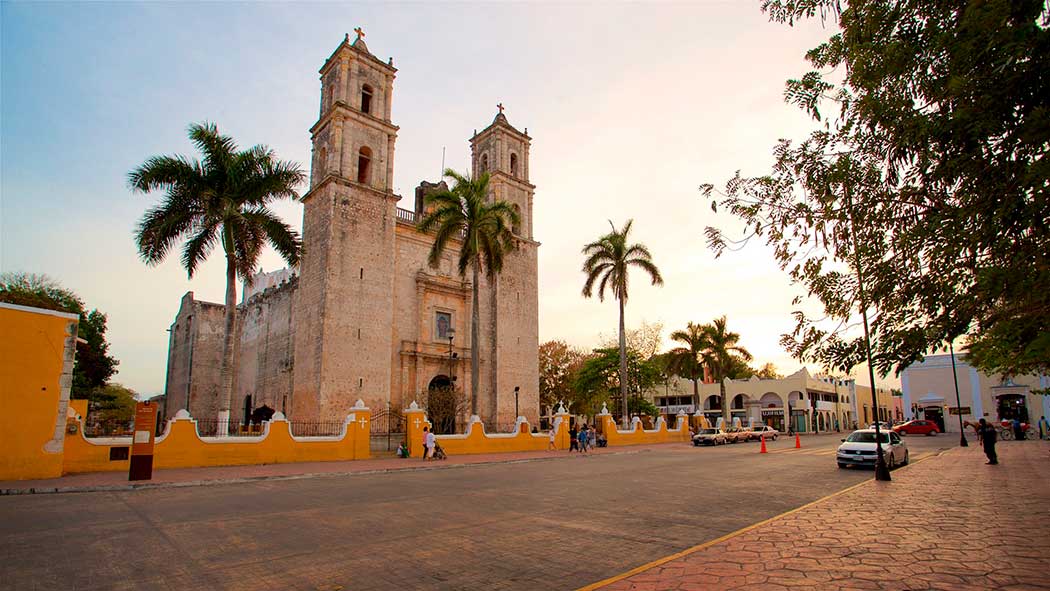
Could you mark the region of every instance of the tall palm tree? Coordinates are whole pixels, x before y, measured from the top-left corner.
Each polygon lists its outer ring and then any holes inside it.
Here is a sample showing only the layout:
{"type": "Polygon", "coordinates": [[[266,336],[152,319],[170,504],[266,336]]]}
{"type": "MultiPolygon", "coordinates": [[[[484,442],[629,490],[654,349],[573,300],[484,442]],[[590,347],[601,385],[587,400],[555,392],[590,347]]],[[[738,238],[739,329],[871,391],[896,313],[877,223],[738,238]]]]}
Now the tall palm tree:
{"type": "Polygon", "coordinates": [[[693,402],[696,409],[700,408],[699,382],[704,376],[704,355],[710,344],[703,326],[689,321],[685,330],[674,331],[670,336],[672,340],[682,343],[684,346],[674,348],[669,353],[669,369],[674,374],[693,381],[693,402]]]}
{"type": "Polygon", "coordinates": [[[609,289],[619,305],[619,332],[620,382],[624,427],[628,427],[629,419],[627,404],[627,364],[624,313],[625,304],[628,298],[629,268],[633,266],[640,268],[650,275],[651,285],[663,285],[663,280],[659,270],[652,261],[651,253],[644,244],[628,244],[628,236],[634,220],[628,220],[620,231],[609,221],[612,231],[594,242],[587,244],[581,251],[586,257],[582,270],[587,276],[582,292],[585,297],[591,297],[597,282],[597,292],[600,301],[604,301],[605,289],[609,289]]]}
{"type": "Polygon", "coordinates": [[[166,195],[161,203],[147,210],[139,223],[135,234],[140,256],[150,267],[160,264],[177,244],[183,241],[181,261],[190,279],[218,243],[222,246],[226,259],[225,331],[222,359],[219,422],[228,421],[233,389],[234,339],[236,332],[236,284],[238,277],[250,284],[262,249],[269,243],[292,266],[299,264],[301,241],[299,234],[266,207],[273,200],[298,198],[296,187],[306,179],[297,163],[278,160],[268,147],[260,145],[241,151],[231,137],[220,134],[215,124],[206,122],[189,126],[188,135],[202,155],[201,161],[180,156],[154,156],[127,175],[133,192],[165,191],[166,195]]]}
{"type": "Polygon", "coordinates": [[[504,255],[516,247],[512,230],[521,220],[510,202],[489,200],[489,173],[483,173],[476,178],[462,175],[451,169],[445,169],[444,176],[455,181],[451,189],[428,195],[424,201],[427,209],[417,226],[421,232],[435,232],[434,242],[427,261],[432,268],[438,268],[442,255],[455,239],[461,241],[458,260],[458,271],[463,278],[469,266],[472,272],[471,365],[471,415],[477,415],[479,375],[479,280],[482,269],[490,279],[496,277],[502,269],[504,255]]]}
{"type": "Polygon", "coordinates": [[[752,355],[745,349],[738,345],[740,334],[728,331],[726,326],[727,322],[726,315],[722,317],[714,320],[712,324],[704,325],[703,330],[708,345],[703,355],[704,360],[710,369],[713,377],[719,382],[724,425],[729,426],[731,421],[730,408],[724,381],[732,365],[734,355],[748,361],[753,359],[752,355]]]}

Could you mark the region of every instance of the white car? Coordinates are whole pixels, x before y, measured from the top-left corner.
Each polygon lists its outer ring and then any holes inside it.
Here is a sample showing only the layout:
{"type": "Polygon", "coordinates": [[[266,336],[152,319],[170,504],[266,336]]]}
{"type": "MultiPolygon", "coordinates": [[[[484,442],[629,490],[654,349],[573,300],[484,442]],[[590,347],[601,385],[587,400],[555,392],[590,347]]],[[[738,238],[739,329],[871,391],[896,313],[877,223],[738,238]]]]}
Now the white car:
{"type": "MultiPolygon", "coordinates": [[[[846,468],[850,466],[860,466],[875,467],[877,452],[876,445],[876,433],[874,429],[863,429],[855,431],[845,438],[837,451],[837,462],[839,468],[846,468]]],[[[899,434],[891,431],[883,431],[879,433],[886,464],[889,469],[909,464],[909,453],[899,434]]]]}
{"type": "Polygon", "coordinates": [[[727,433],[721,429],[715,428],[706,428],[700,430],[693,438],[693,446],[710,445],[723,445],[727,443],[727,433]]]}
{"type": "Polygon", "coordinates": [[[751,433],[751,438],[758,441],[764,437],[768,440],[775,441],[780,434],[778,430],[768,425],[759,425],[752,428],[751,433]]]}

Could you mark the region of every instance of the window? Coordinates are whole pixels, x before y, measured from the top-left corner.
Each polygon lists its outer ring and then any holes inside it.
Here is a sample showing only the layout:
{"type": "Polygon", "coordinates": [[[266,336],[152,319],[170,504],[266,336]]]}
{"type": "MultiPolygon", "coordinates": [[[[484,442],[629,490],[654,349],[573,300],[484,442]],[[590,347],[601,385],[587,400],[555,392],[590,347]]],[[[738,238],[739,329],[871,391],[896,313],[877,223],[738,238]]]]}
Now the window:
{"type": "Polygon", "coordinates": [[[511,175],[516,177],[518,174],[518,164],[517,155],[511,152],[510,159],[510,169],[511,175]]]}
{"type": "Polygon", "coordinates": [[[516,219],[513,220],[513,233],[516,235],[521,235],[521,223],[522,225],[521,210],[517,204],[513,205],[513,209],[516,215],[516,219]]]}
{"type": "Polygon", "coordinates": [[[329,86],[328,91],[328,108],[333,108],[335,100],[334,97],[334,90],[335,90],[334,86],[329,86]]]}
{"type": "Polygon", "coordinates": [[[452,330],[452,316],[450,312],[435,312],[435,340],[449,340],[454,333],[452,330]]]}
{"type": "Polygon", "coordinates": [[[318,169],[318,177],[322,177],[326,174],[327,160],[327,152],[326,148],[322,147],[319,152],[318,169]]]}
{"type": "Polygon", "coordinates": [[[372,151],[367,146],[363,146],[359,152],[357,182],[364,184],[369,184],[371,180],[370,173],[370,167],[372,156],[372,151]]]}
{"type": "Polygon", "coordinates": [[[484,173],[488,171],[488,163],[489,163],[487,154],[483,154],[481,158],[480,167],[480,173],[484,173]]]}
{"type": "Polygon", "coordinates": [[[371,86],[366,84],[362,86],[361,103],[361,111],[364,113],[370,113],[371,103],[373,95],[373,90],[371,86]]]}

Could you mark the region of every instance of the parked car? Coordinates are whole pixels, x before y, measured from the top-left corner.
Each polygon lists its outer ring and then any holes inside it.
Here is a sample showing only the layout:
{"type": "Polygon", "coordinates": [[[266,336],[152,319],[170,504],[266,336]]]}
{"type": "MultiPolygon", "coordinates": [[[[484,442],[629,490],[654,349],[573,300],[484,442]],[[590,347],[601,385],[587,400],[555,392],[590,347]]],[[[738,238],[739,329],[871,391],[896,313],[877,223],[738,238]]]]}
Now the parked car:
{"type": "Polygon", "coordinates": [[[761,439],[765,436],[765,439],[775,441],[780,434],[778,430],[768,425],[759,425],[751,429],[751,438],[757,440],[761,439]]]}
{"type": "Polygon", "coordinates": [[[743,428],[734,426],[725,429],[727,440],[730,443],[746,442],[749,438],[749,432],[743,428]]]}
{"type": "Polygon", "coordinates": [[[727,435],[725,431],[717,428],[706,428],[700,430],[693,438],[693,446],[710,445],[723,445],[727,443],[727,435]]]}
{"type": "Polygon", "coordinates": [[[917,420],[908,421],[898,425],[894,426],[892,430],[897,433],[903,435],[935,435],[941,432],[934,421],[917,419],[917,420]]]}
{"type": "MultiPolygon", "coordinates": [[[[837,462],[839,468],[846,468],[850,466],[859,466],[874,467],[876,463],[877,452],[876,445],[876,433],[874,429],[856,430],[843,440],[837,451],[837,462]]],[[[887,467],[891,469],[908,464],[910,459],[908,450],[898,433],[891,431],[883,431],[879,433],[887,467]]]]}

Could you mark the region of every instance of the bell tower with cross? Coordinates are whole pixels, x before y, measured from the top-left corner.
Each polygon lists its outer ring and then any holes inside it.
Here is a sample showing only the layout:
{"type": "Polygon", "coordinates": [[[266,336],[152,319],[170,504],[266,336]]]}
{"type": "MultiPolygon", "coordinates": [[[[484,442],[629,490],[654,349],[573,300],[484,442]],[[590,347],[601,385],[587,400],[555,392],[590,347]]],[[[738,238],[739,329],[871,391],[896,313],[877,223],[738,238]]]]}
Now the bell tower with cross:
{"type": "Polygon", "coordinates": [[[390,121],[393,84],[397,69],[372,54],[365,43],[365,33],[359,26],[352,41],[349,33],[319,69],[321,96],[318,121],[310,128],[313,149],[309,192],[304,195],[303,250],[295,312],[295,342],[292,407],[294,417],[339,420],[358,397],[373,402],[389,397],[392,306],[389,300],[394,288],[395,216],[397,198],[392,190],[395,141],[399,128],[390,121]]]}
{"type": "Polygon", "coordinates": [[[533,237],[533,203],[535,187],[530,181],[529,162],[530,136],[511,125],[505,113],[506,107],[501,102],[496,105],[497,113],[491,124],[471,138],[472,176],[489,173],[490,198],[509,202],[518,213],[519,221],[513,229],[517,248],[505,257],[502,271],[497,278],[490,280],[482,275],[481,284],[484,301],[481,306],[482,322],[489,322],[492,328],[487,342],[479,343],[482,364],[491,363],[497,370],[488,374],[492,382],[481,391],[492,394],[489,400],[479,400],[479,411],[485,421],[514,422],[514,389],[519,386],[521,392],[518,402],[520,408],[539,408],[538,393],[533,383],[538,375],[538,359],[535,353],[538,349],[538,244],[533,237]]]}

